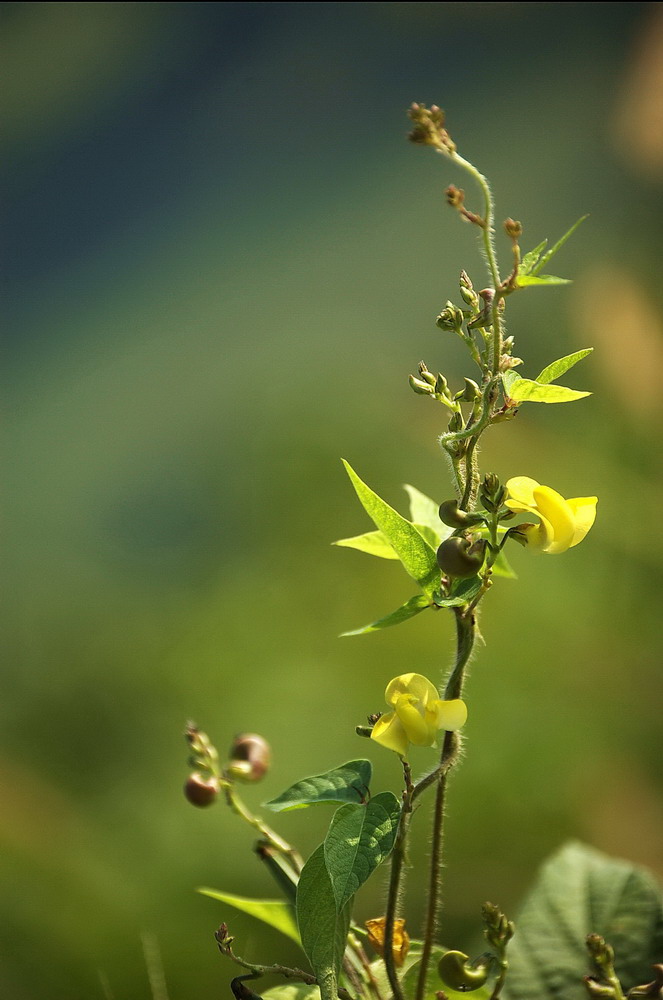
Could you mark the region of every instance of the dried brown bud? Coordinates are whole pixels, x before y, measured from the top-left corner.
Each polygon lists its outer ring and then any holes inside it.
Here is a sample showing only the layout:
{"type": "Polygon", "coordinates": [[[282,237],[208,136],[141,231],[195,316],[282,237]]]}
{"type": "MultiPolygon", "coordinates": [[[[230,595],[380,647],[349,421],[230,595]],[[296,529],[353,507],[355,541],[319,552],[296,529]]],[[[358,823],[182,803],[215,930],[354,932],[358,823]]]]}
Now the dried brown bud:
{"type": "Polygon", "coordinates": [[[465,194],[463,189],[461,189],[454,185],[450,185],[445,191],[445,195],[447,202],[450,206],[458,208],[462,206],[464,203],[465,194]]]}
{"type": "Polygon", "coordinates": [[[218,780],[212,777],[208,778],[197,772],[193,772],[189,777],[184,786],[184,793],[186,798],[192,805],[202,808],[209,806],[216,800],[219,790],[218,780]]]}
{"type": "Polygon", "coordinates": [[[519,239],[523,232],[523,228],[522,223],[511,218],[507,218],[504,222],[504,229],[506,233],[511,239],[515,240],[519,239]]]}
{"type": "Polygon", "coordinates": [[[248,733],[237,735],[230,749],[230,759],[227,769],[229,776],[247,782],[255,782],[260,780],[268,771],[271,761],[271,750],[264,738],[257,734],[248,733]]]}

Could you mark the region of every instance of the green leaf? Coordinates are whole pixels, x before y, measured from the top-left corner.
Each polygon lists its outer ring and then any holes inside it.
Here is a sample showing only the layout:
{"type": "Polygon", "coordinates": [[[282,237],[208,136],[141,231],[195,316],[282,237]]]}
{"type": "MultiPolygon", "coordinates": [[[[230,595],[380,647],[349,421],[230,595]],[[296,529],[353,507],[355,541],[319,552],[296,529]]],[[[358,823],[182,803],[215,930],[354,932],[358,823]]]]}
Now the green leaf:
{"type": "Polygon", "coordinates": [[[252,899],[225,893],[207,887],[203,887],[196,890],[202,894],[226,904],[276,929],[299,944],[300,940],[293,906],[281,900],[259,899],[252,899]]]}
{"type": "Polygon", "coordinates": [[[547,245],[548,241],[545,238],[538,246],[524,255],[521,260],[518,271],[518,276],[530,274],[533,270],[539,260],[547,245]]]}
{"type": "Polygon", "coordinates": [[[519,275],[517,279],[517,285],[522,288],[530,286],[563,285],[571,283],[570,279],[566,279],[551,275],[544,275],[536,276],[531,274],[529,275],[519,275]]]}
{"type": "Polygon", "coordinates": [[[381,531],[374,531],[339,540],[331,543],[338,546],[352,548],[378,557],[395,560],[399,560],[399,557],[381,531]]]}
{"type": "Polygon", "coordinates": [[[388,791],[374,796],[366,806],[345,805],[338,809],[331,822],[324,844],[324,858],[331,881],[337,909],[341,910],[349,900],[367,880],[376,868],[386,860],[392,850],[401,812],[401,807],[395,795],[388,791]]]}
{"type": "Polygon", "coordinates": [[[324,845],[320,845],[305,864],[300,877],[297,894],[297,918],[302,945],[318,981],[322,1000],[336,1000],[338,977],[346,945],[350,922],[351,900],[338,912],[336,905],[331,880],[325,864],[324,845]]]}
{"type": "Polygon", "coordinates": [[[449,597],[437,597],[435,603],[437,607],[458,607],[470,602],[476,597],[480,590],[483,582],[479,576],[474,576],[466,579],[455,580],[451,588],[449,597]]]}
{"type": "MultiPolygon", "coordinates": [[[[475,1000],[491,1000],[492,986],[486,985],[470,992],[459,992],[442,983],[437,969],[439,961],[447,949],[435,945],[431,955],[431,961],[428,968],[424,993],[424,1000],[436,1000],[437,995],[442,989],[448,1000],[467,1000],[468,996],[475,1000]]],[[[403,991],[406,997],[413,997],[416,993],[421,963],[419,959],[409,967],[402,979],[403,991]]],[[[532,996],[529,1000],[535,1000],[532,996]]],[[[541,1000],[537,996],[536,1000],[541,1000]]]]}
{"type": "Polygon", "coordinates": [[[433,604],[426,595],[416,595],[403,604],[400,608],[380,619],[363,627],[342,633],[341,637],[353,636],[367,634],[389,627],[400,624],[415,616],[433,604]]]}
{"type": "Polygon", "coordinates": [[[503,550],[501,550],[492,566],[492,571],[494,576],[510,579],[518,579],[517,575],[509,563],[503,550]]]}
{"type": "Polygon", "coordinates": [[[586,996],[581,979],[591,971],[585,944],[586,935],[593,932],[602,935],[615,950],[615,969],[625,991],[651,979],[651,965],[663,956],[663,899],[660,888],[651,873],[627,862],[610,858],[580,843],[570,842],[545,864],[516,921],[516,933],[509,947],[509,973],[504,1000],[583,1000],[586,996]]]}
{"type": "Polygon", "coordinates": [[[532,273],[537,274],[543,269],[550,260],[562,247],[581,224],[589,216],[586,214],[578,219],[570,228],[547,252],[543,254],[533,268],[532,273]]]}
{"type": "Polygon", "coordinates": [[[405,569],[419,584],[424,592],[432,598],[440,580],[440,572],[433,547],[426,541],[412,523],[398,513],[365,484],[354,471],[348,463],[343,462],[360,501],[378,529],[381,530],[398,555],[405,569]]]}
{"type": "Polygon", "coordinates": [[[590,392],[574,390],[563,386],[548,384],[541,384],[537,381],[523,378],[515,373],[509,372],[510,379],[504,378],[505,390],[508,396],[516,402],[526,402],[559,403],[571,401],[585,397],[591,394],[590,392]]]}
{"type": "Polygon", "coordinates": [[[313,1000],[319,996],[318,987],[301,982],[292,982],[278,985],[264,991],[261,990],[261,996],[266,1000],[313,1000]]]}
{"type": "Polygon", "coordinates": [[[439,517],[439,504],[416,488],[408,484],[404,484],[404,488],[408,494],[410,502],[410,518],[420,531],[422,526],[427,526],[436,536],[436,546],[452,529],[443,524],[439,517]]]}
{"type": "Polygon", "coordinates": [[[275,812],[287,811],[325,802],[348,802],[364,804],[370,796],[369,787],[372,774],[372,766],[369,760],[357,758],[327,772],[302,779],[291,786],[278,796],[263,805],[275,812]]]}
{"type": "Polygon", "coordinates": [[[593,348],[588,348],[573,353],[557,360],[549,365],[537,376],[536,381],[539,383],[547,384],[554,381],[572,367],[585,357],[592,353],[593,348]]]}

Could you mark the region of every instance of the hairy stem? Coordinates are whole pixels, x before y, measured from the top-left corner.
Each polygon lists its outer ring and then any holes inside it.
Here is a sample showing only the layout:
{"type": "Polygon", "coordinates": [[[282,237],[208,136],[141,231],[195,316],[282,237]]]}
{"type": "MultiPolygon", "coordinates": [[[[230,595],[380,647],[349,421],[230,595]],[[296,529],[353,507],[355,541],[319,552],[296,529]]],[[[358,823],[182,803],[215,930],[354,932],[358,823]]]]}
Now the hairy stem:
{"type": "MultiPolygon", "coordinates": [[[[447,785],[450,769],[447,765],[444,769],[439,768],[433,816],[432,840],[429,875],[428,897],[424,933],[424,940],[416,992],[416,1000],[424,1000],[428,970],[437,927],[440,899],[444,823],[447,785]]],[[[459,609],[455,611],[457,639],[456,661],[447,683],[444,696],[447,701],[461,697],[466,667],[472,651],[475,633],[475,622],[472,614],[463,615],[459,609]]],[[[446,731],[441,756],[441,762],[447,760],[457,739],[456,734],[446,731]]]]}
{"type": "Polygon", "coordinates": [[[403,759],[405,786],[402,799],[402,806],[398,829],[392,853],[390,879],[388,893],[384,935],[384,952],[383,957],[394,1000],[405,1000],[394,959],[394,928],[400,895],[402,874],[406,855],[406,846],[415,788],[412,782],[410,764],[403,759]]]}

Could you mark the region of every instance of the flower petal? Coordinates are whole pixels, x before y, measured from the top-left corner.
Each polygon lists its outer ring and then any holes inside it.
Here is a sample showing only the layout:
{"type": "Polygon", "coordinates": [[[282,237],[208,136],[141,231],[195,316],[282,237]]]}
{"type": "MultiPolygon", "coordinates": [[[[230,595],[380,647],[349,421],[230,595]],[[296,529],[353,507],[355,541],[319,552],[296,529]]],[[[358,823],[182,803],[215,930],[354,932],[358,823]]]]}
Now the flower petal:
{"type": "Polygon", "coordinates": [[[417,746],[429,746],[434,743],[437,731],[434,721],[432,725],[427,722],[421,709],[414,704],[415,699],[409,695],[402,695],[398,700],[395,707],[396,713],[403,727],[409,742],[417,746]]]}
{"type": "Polygon", "coordinates": [[[438,711],[439,728],[449,731],[455,731],[461,728],[465,723],[467,719],[467,707],[465,703],[462,699],[453,699],[455,700],[441,701],[438,711]]]}
{"type": "Polygon", "coordinates": [[[394,711],[381,716],[375,724],[371,733],[371,738],[379,744],[397,753],[402,757],[406,756],[409,742],[408,738],[401,722],[394,711]]]}
{"type": "Polygon", "coordinates": [[[432,699],[438,698],[438,691],[429,679],[424,676],[416,673],[407,673],[394,678],[388,685],[385,692],[385,699],[387,703],[395,706],[399,698],[404,694],[411,695],[424,706],[432,699]]]}
{"type": "Polygon", "coordinates": [[[552,526],[554,537],[552,541],[544,547],[544,551],[553,554],[564,552],[572,545],[575,529],[575,520],[573,512],[566,500],[552,488],[545,486],[538,486],[534,491],[534,498],[540,515],[548,520],[552,526]]]}
{"type": "Polygon", "coordinates": [[[596,516],[596,506],[598,501],[598,497],[571,498],[567,502],[573,512],[575,523],[575,531],[570,548],[576,545],[582,541],[592,526],[596,516]]]}
{"type": "MultiPolygon", "coordinates": [[[[508,492],[509,498],[519,504],[523,505],[523,509],[533,509],[536,505],[534,497],[534,490],[539,487],[539,483],[531,478],[524,476],[510,478],[505,485],[508,492]]],[[[511,509],[521,509],[516,507],[511,507],[511,509]]]]}

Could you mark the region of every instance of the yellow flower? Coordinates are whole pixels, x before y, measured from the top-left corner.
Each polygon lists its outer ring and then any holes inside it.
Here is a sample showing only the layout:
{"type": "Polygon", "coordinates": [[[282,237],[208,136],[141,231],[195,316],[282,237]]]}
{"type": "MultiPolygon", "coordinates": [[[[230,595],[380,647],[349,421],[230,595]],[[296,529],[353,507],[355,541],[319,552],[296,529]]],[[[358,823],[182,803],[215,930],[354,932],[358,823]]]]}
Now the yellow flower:
{"type": "Polygon", "coordinates": [[[541,524],[523,525],[520,533],[525,535],[528,545],[537,550],[553,554],[561,553],[578,544],[587,534],[594,522],[596,514],[597,497],[566,499],[550,487],[541,485],[529,477],[522,476],[510,479],[506,484],[508,494],[504,504],[513,511],[534,513],[539,519],[541,524]]]}
{"type": "Polygon", "coordinates": [[[434,746],[438,730],[457,730],[463,726],[467,717],[467,708],[461,699],[446,701],[439,698],[437,688],[425,677],[416,673],[407,673],[394,678],[388,685],[385,692],[385,699],[395,710],[381,716],[373,727],[371,738],[380,744],[404,757],[410,744],[418,746],[434,746]]]}
{"type": "MultiPolygon", "coordinates": [[[[401,967],[404,963],[410,947],[410,939],[405,927],[405,919],[399,918],[394,920],[394,926],[392,947],[394,963],[397,967],[401,967]]],[[[384,958],[384,945],[386,918],[382,917],[376,919],[366,920],[365,925],[368,932],[368,940],[372,947],[380,956],[384,958]]]]}

